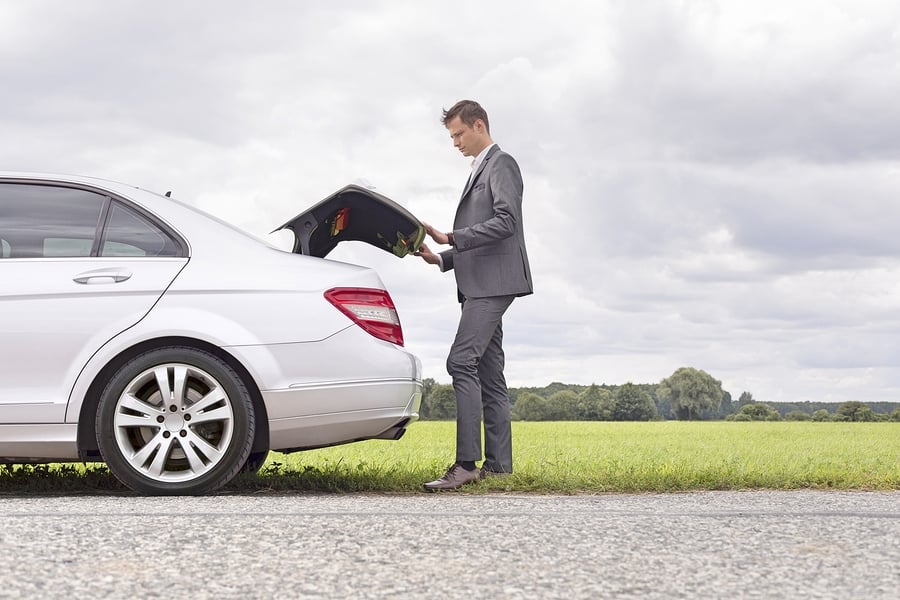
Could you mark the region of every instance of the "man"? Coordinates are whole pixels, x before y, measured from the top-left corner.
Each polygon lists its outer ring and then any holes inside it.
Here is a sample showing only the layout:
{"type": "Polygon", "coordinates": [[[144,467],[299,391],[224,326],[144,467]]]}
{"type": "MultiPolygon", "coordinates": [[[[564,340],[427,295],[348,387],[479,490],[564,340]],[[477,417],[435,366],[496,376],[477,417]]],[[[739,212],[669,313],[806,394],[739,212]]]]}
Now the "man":
{"type": "Polygon", "coordinates": [[[533,293],[531,274],[524,241],[522,218],[522,179],[517,163],[492,141],[487,113],[476,101],[462,100],[444,112],[442,121],[448,130],[454,145],[464,156],[473,158],[472,171],[458,205],[452,231],[444,233],[425,223],[427,234],[438,244],[449,244],[451,248],[436,255],[423,243],[416,255],[445,271],[454,270],[462,310],[458,329],[447,362],[457,400],[457,428],[456,461],[441,478],[423,485],[427,491],[454,489],[482,478],[512,473],[512,454],[509,398],[504,373],[504,355],[502,347],[502,317],[514,298],[533,293]],[[484,421],[484,462],[480,470],[474,464],[482,458],[481,431],[482,412],[484,421]]]}

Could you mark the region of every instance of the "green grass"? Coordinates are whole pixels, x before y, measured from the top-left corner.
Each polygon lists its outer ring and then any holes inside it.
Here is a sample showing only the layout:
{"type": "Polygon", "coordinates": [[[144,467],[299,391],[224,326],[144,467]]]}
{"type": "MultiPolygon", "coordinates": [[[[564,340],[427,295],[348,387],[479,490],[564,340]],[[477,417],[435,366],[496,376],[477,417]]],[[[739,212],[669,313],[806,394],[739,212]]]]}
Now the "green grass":
{"type": "MultiPolygon", "coordinates": [[[[468,493],[525,492],[553,493],[654,492],[705,490],[788,489],[900,490],[900,423],[723,422],[655,422],[647,423],[565,422],[538,423],[518,422],[513,424],[515,473],[507,479],[485,481],[465,488],[468,493]]],[[[423,422],[413,424],[404,438],[397,442],[376,440],[288,455],[272,452],[258,475],[240,475],[224,492],[420,492],[422,483],[439,476],[454,457],[455,424],[450,422],[423,422]]],[[[49,492],[119,492],[123,490],[103,466],[56,465],[49,467],[0,467],[0,493],[49,492]]]]}

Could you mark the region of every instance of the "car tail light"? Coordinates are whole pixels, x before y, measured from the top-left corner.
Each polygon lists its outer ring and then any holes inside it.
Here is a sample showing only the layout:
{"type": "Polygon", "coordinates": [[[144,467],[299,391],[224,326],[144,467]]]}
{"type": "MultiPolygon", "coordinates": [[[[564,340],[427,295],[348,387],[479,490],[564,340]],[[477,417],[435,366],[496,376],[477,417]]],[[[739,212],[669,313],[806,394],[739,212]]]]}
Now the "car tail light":
{"type": "Polygon", "coordinates": [[[364,330],[375,337],[402,346],[404,343],[402,329],[396,309],[390,296],[386,290],[363,288],[334,288],[325,292],[324,297],[364,330]]]}

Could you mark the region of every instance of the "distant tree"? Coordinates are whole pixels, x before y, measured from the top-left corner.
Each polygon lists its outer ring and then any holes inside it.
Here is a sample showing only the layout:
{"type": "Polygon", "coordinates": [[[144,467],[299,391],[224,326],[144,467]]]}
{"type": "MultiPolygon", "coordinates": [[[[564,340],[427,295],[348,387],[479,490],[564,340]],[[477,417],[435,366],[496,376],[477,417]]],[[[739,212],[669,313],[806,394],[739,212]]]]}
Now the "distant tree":
{"type": "Polygon", "coordinates": [[[661,381],[658,388],[660,397],[668,399],[677,418],[683,420],[697,420],[703,411],[713,411],[718,410],[724,394],[720,382],[704,371],[682,366],[669,377],[661,381]]]}
{"type": "Polygon", "coordinates": [[[440,384],[432,383],[429,393],[424,397],[422,407],[422,416],[423,420],[452,420],[456,418],[456,400],[454,391],[452,385],[440,384]]]}
{"type": "Polygon", "coordinates": [[[827,409],[820,409],[812,412],[811,420],[817,422],[825,422],[831,420],[831,416],[827,409]]]}
{"type": "Polygon", "coordinates": [[[612,419],[618,421],[649,421],[658,418],[656,407],[650,395],[635,385],[629,382],[617,388],[612,395],[612,419]]]}
{"type": "Polygon", "coordinates": [[[738,408],[739,408],[747,404],[753,403],[755,402],[751,393],[747,391],[743,391],[738,400],[738,408]]]}
{"type": "Polygon", "coordinates": [[[724,418],[735,411],[734,403],[731,395],[729,392],[725,391],[718,411],[716,415],[719,419],[724,418]]]}
{"type": "Polygon", "coordinates": [[[423,402],[429,396],[433,388],[436,384],[436,381],[432,378],[424,378],[423,381],[423,402]]]}
{"type": "Polygon", "coordinates": [[[599,421],[602,420],[611,420],[612,416],[612,394],[607,390],[593,384],[581,393],[578,398],[577,411],[577,416],[579,420],[599,421]]]}
{"type": "Polygon", "coordinates": [[[545,421],[548,414],[548,400],[532,392],[526,392],[520,395],[513,410],[512,418],[516,420],[533,421],[545,421]]]}
{"type": "Polygon", "coordinates": [[[429,404],[431,400],[431,395],[435,382],[432,378],[423,379],[423,387],[422,396],[419,413],[419,418],[426,421],[429,417],[429,404]]]}
{"type": "Polygon", "coordinates": [[[895,422],[900,422],[900,407],[898,407],[893,410],[890,414],[890,421],[895,422]]]}
{"type": "Polygon", "coordinates": [[[785,420],[792,421],[807,421],[811,420],[811,416],[807,413],[803,411],[797,410],[788,412],[785,416],[785,420]]]}
{"type": "Polygon", "coordinates": [[[864,403],[856,401],[849,401],[839,405],[835,413],[835,420],[858,422],[869,422],[877,420],[870,408],[864,403]]]}
{"type": "Polygon", "coordinates": [[[570,389],[570,385],[559,382],[552,382],[543,389],[543,397],[548,398],[557,392],[570,389]]]}
{"type": "Polygon", "coordinates": [[[662,419],[675,419],[677,417],[672,407],[671,398],[662,395],[659,384],[656,384],[653,396],[657,409],[658,413],[662,419]]]}
{"type": "MultiPolygon", "coordinates": [[[[751,403],[742,406],[737,414],[740,415],[746,415],[750,420],[757,421],[777,421],[781,420],[780,413],[764,403],[751,403]]],[[[738,419],[742,421],[747,419],[738,419]]]]}
{"type": "Polygon", "coordinates": [[[563,421],[570,421],[577,420],[577,413],[578,395],[574,392],[570,390],[561,390],[553,394],[547,401],[547,411],[544,420],[563,421]]]}

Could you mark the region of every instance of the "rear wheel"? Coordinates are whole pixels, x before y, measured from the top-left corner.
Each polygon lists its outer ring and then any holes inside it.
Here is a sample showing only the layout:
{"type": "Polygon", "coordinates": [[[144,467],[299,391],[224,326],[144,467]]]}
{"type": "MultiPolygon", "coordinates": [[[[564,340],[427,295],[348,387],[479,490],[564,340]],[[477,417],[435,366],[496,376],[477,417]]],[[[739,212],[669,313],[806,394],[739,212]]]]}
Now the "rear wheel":
{"type": "Polygon", "coordinates": [[[96,427],[100,452],[110,469],[125,485],[138,492],[155,495],[200,494],[215,490],[230,481],[246,463],[253,443],[254,417],[251,398],[244,384],[232,368],[212,354],[189,347],[173,347],[150,351],[137,357],[122,367],[112,378],[103,393],[98,407],[96,427]]]}

